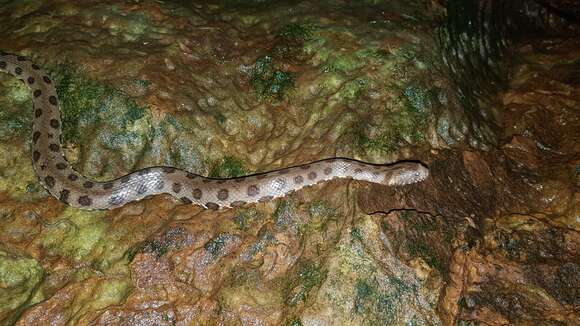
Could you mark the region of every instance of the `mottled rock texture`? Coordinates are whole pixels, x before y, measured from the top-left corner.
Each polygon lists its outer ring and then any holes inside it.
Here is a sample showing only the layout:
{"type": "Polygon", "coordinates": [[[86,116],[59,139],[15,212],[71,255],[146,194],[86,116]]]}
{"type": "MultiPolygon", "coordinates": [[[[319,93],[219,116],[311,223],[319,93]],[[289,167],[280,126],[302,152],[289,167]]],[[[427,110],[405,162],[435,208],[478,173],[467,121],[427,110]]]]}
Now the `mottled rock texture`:
{"type": "Polygon", "coordinates": [[[161,195],[106,212],[86,212],[66,207],[41,189],[30,163],[31,100],[25,87],[8,75],[0,75],[0,318],[4,324],[31,325],[505,325],[572,325],[580,323],[580,197],[580,43],[577,36],[514,42],[508,87],[469,112],[465,107],[465,88],[481,95],[479,82],[459,87],[476,70],[449,71],[436,36],[446,11],[437,1],[65,1],[41,1],[0,1],[0,50],[28,56],[49,70],[58,87],[63,113],[64,143],[69,161],[90,178],[107,179],[150,165],[172,165],[213,177],[228,177],[269,170],[333,156],[343,156],[381,163],[404,159],[420,160],[430,166],[431,176],[425,183],[396,188],[339,180],[305,189],[280,200],[214,213],[161,195]]]}

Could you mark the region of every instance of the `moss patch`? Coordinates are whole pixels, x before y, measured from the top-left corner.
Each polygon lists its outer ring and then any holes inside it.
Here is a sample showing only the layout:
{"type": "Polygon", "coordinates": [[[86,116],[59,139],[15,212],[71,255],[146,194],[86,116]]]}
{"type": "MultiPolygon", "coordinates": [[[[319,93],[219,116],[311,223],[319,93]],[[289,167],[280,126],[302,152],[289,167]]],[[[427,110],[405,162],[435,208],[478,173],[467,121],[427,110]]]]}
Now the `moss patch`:
{"type": "Polygon", "coordinates": [[[295,78],[295,73],[290,72],[279,69],[274,64],[271,56],[266,55],[258,58],[251,70],[250,77],[250,84],[257,95],[260,99],[269,98],[274,98],[281,101],[288,91],[294,88],[295,78]]]}
{"type": "Polygon", "coordinates": [[[61,104],[63,128],[63,136],[65,141],[78,141],[78,138],[89,136],[81,132],[87,127],[102,120],[120,127],[133,123],[145,115],[145,108],[137,104],[135,100],[129,97],[122,92],[110,86],[89,78],[81,70],[69,63],[63,63],[51,68],[51,75],[57,84],[56,88],[61,104]]]}
{"type": "Polygon", "coordinates": [[[36,288],[41,281],[43,274],[43,270],[39,263],[34,259],[21,256],[14,255],[4,251],[0,251],[0,319],[4,319],[12,311],[24,305],[28,305],[33,304],[32,297],[36,288]]]}
{"type": "Polygon", "coordinates": [[[27,127],[31,125],[32,114],[29,114],[32,107],[32,103],[29,89],[21,83],[15,78],[2,74],[0,81],[5,79],[5,75],[7,80],[0,89],[0,139],[6,139],[10,137],[24,137],[28,131],[27,127]]]}
{"type": "Polygon", "coordinates": [[[103,241],[104,234],[107,228],[107,223],[103,218],[104,212],[97,212],[83,211],[72,208],[67,208],[61,216],[59,220],[51,224],[47,225],[40,239],[40,243],[48,252],[49,256],[56,255],[68,257],[76,261],[82,261],[92,256],[91,254],[99,242],[103,241]]]}
{"type": "Polygon", "coordinates": [[[326,271],[319,265],[312,261],[304,261],[298,265],[293,276],[288,281],[286,293],[286,303],[291,306],[294,306],[307,300],[312,289],[320,285],[326,279],[326,271]]]}
{"type": "Polygon", "coordinates": [[[226,156],[219,161],[214,164],[209,174],[209,177],[214,178],[229,178],[242,176],[247,174],[242,161],[232,156],[226,156]]]}
{"type": "Polygon", "coordinates": [[[240,230],[245,231],[249,229],[251,225],[258,221],[263,220],[265,216],[262,212],[252,208],[242,209],[236,210],[236,214],[233,219],[235,224],[240,230]]]}
{"type": "Polygon", "coordinates": [[[393,108],[387,109],[382,113],[384,122],[377,126],[372,125],[368,122],[357,123],[353,128],[353,139],[358,146],[367,150],[388,153],[396,151],[402,144],[419,142],[424,140],[423,130],[427,123],[428,112],[430,103],[429,99],[428,92],[411,86],[409,86],[401,91],[401,95],[393,108]]]}
{"type": "Polygon", "coordinates": [[[46,195],[46,191],[41,186],[31,164],[30,152],[26,150],[22,146],[0,143],[0,168],[2,177],[0,177],[0,191],[6,191],[11,197],[24,202],[35,200],[46,195]]]}

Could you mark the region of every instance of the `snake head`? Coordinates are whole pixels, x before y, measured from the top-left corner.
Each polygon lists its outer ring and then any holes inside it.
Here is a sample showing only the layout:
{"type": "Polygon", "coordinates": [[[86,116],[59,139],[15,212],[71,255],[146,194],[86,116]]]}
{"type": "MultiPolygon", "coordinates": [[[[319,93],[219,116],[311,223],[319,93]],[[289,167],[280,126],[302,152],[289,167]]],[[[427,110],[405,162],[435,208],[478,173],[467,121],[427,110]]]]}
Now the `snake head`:
{"type": "Polygon", "coordinates": [[[413,183],[420,182],[424,180],[429,176],[429,169],[420,163],[410,162],[406,162],[404,163],[398,163],[395,165],[386,173],[384,181],[385,184],[390,186],[405,185],[413,183]]]}

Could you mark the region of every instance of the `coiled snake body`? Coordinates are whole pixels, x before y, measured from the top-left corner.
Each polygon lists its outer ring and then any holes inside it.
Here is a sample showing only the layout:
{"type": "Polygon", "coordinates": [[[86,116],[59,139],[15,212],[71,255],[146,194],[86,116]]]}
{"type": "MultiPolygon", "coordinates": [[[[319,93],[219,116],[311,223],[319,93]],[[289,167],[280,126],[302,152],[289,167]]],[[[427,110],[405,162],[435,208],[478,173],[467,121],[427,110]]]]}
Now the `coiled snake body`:
{"type": "Polygon", "coordinates": [[[424,180],[428,175],[428,169],[419,163],[404,162],[388,165],[377,165],[344,158],[333,158],[275,171],[243,177],[226,179],[214,179],[205,177],[172,167],[150,167],[136,171],[111,181],[101,182],[90,180],[72,169],[63,154],[61,146],[61,121],[55,85],[43,70],[24,57],[4,53],[0,53],[0,70],[16,77],[28,85],[32,93],[34,117],[32,139],[32,155],[33,165],[40,182],[52,195],[68,205],[85,209],[112,209],[154,194],[167,193],[187,203],[194,203],[210,209],[217,209],[223,207],[237,207],[245,204],[264,201],[283,196],[298,189],[335,178],[349,178],[392,186],[408,184],[424,180]]]}

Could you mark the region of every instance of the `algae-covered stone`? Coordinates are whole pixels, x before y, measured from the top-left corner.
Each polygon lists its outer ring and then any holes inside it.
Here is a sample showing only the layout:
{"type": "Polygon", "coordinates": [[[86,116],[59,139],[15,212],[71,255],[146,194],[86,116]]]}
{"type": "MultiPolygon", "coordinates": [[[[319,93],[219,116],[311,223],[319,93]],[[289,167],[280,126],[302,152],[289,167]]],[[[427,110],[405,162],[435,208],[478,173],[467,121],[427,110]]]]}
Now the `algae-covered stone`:
{"type": "Polygon", "coordinates": [[[371,325],[400,324],[440,324],[434,310],[436,302],[432,302],[427,298],[423,297],[422,285],[409,268],[393,257],[381,257],[378,261],[374,253],[379,247],[384,248],[380,240],[379,226],[368,217],[362,217],[356,228],[344,231],[337,245],[337,251],[332,254],[326,266],[325,273],[316,296],[315,304],[305,309],[301,317],[302,323],[306,325],[317,324],[367,324],[371,325]]]}
{"type": "Polygon", "coordinates": [[[107,222],[103,219],[104,213],[100,212],[83,211],[72,209],[66,209],[58,220],[48,225],[39,240],[39,244],[44,247],[49,255],[60,255],[68,257],[76,261],[83,261],[88,258],[97,259],[92,254],[98,243],[103,241],[104,234],[107,228],[107,222]]]}
{"type": "Polygon", "coordinates": [[[43,277],[43,269],[37,261],[31,258],[14,254],[4,251],[0,251],[0,319],[7,320],[12,312],[18,309],[22,309],[26,306],[37,302],[33,298],[43,277]]]}

